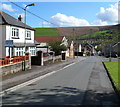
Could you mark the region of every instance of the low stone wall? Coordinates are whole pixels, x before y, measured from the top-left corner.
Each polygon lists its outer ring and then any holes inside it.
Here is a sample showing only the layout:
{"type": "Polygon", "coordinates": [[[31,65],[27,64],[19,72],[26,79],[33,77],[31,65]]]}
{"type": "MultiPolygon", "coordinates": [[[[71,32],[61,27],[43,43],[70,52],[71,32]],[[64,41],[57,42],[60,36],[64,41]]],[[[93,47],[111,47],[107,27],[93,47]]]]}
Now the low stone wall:
{"type": "Polygon", "coordinates": [[[52,61],[53,61],[53,62],[57,60],[61,60],[62,56],[61,58],[61,55],[57,56],[51,56],[45,57],[43,58],[43,62],[52,61]]]}
{"type": "Polygon", "coordinates": [[[54,56],[44,57],[43,60],[43,65],[47,65],[51,63],[54,63],[56,61],[61,61],[61,54],[60,56],[56,56],[52,57],[54,56]]]}
{"type": "MultiPolygon", "coordinates": [[[[23,70],[24,68],[24,61],[16,63],[13,63],[8,65],[2,66],[0,66],[0,76],[5,76],[6,75],[15,73],[23,70]]],[[[26,69],[31,69],[31,63],[30,65],[29,61],[26,61],[26,69]]]]}

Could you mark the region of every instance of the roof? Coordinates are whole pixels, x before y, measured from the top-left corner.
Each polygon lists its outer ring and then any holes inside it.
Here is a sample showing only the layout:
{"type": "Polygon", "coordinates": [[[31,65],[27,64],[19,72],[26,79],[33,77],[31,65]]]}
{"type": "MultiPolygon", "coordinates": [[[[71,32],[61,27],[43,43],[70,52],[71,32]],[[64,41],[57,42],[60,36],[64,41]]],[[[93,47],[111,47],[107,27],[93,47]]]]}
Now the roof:
{"type": "Polygon", "coordinates": [[[36,37],[34,38],[37,42],[41,43],[40,42],[48,43],[49,42],[56,41],[60,41],[58,40],[62,41],[64,37],[65,36],[46,36],[42,37],[36,37]]]}
{"type": "MultiPolygon", "coordinates": [[[[16,19],[13,17],[2,11],[0,11],[0,25],[13,25],[13,26],[25,28],[25,24],[23,22],[19,21],[17,20],[19,19],[16,19]]],[[[32,30],[36,30],[31,27],[27,25],[26,24],[26,28],[32,30]]]]}
{"type": "Polygon", "coordinates": [[[40,43],[35,40],[34,41],[35,45],[39,45],[40,43]]]}

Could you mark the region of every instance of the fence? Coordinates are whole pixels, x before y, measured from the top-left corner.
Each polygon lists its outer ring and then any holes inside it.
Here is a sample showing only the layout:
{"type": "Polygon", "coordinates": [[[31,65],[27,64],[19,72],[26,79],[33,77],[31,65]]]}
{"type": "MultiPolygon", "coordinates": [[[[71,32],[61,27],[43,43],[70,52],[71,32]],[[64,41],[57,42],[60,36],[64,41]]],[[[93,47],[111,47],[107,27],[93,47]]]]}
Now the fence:
{"type": "Polygon", "coordinates": [[[29,54],[30,55],[22,56],[15,56],[12,58],[8,58],[0,59],[0,77],[3,76],[10,74],[16,73],[17,72],[22,71],[26,68],[27,69],[31,69],[31,55],[29,54]],[[26,62],[25,60],[26,58],[26,62]]]}
{"type": "Polygon", "coordinates": [[[29,56],[15,56],[12,58],[8,58],[0,59],[0,66],[3,66],[15,63],[21,62],[25,60],[25,59],[28,60],[29,60],[29,56]]]}

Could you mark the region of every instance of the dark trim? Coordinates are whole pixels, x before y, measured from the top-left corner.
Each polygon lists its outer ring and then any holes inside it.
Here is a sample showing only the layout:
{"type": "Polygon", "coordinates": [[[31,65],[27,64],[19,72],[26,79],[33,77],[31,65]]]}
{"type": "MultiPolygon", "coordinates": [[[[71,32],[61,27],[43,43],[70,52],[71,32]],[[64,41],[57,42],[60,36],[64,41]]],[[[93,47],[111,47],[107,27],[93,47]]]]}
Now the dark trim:
{"type": "Polygon", "coordinates": [[[115,92],[118,97],[118,98],[120,102],[120,93],[116,86],[115,85],[111,76],[110,75],[110,74],[103,61],[102,63],[105,69],[110,81],[115,92]]]}
{"type": "Polygon", "coordinates": [[[10,37],[13,39],[21,39],[18,37],[10,37]]]}
{"type": "MultiPolygon", "coordinates": [[[[14,25],[6,23],[4,24],[0,24],[1,25],[8,25],[17,27],[24,28],[25,27],[14,25]]],[[[27,27],[25,28],[28,29],[34,31],[36,30],[33,28],[29,28],[27,27]]]]}
{"type": "Polygon", "coordinates": [[[75,104],[68,104],[64,105],[66,104],[62,105],[63,104],[59,105],[38,105],[40,104],[36,105],[32,104],[30,106],[29,102],[28,104],[24,105],[26,104],[21,105],[23,104],[19,105],[3,105],[0,107],[118,107],[118,105],[89,105],[75,104]]]}

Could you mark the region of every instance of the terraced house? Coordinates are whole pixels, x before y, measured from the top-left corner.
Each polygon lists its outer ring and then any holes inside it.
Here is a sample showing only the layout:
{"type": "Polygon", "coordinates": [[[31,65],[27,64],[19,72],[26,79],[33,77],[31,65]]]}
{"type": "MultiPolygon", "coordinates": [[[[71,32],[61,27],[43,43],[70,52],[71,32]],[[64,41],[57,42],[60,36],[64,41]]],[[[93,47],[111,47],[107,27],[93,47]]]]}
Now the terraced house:
{"type": "Polygon", "coordinates": [[[34,40],[34,32],[35,30],[31,27],[27,25],[22,22],[22,18],[20,15],[17,20],[13,17],[2,11],[0,11],[0,44],[3,44],[1,45],[0,46],[0,57],[9,56],[24,56],[25,50],[26,48],[26,52],[32,53],[31,54],[31,56],[35,56],[36,54],[36,48],[34,40]]]}

